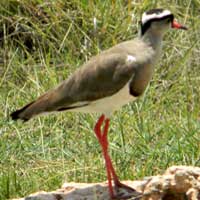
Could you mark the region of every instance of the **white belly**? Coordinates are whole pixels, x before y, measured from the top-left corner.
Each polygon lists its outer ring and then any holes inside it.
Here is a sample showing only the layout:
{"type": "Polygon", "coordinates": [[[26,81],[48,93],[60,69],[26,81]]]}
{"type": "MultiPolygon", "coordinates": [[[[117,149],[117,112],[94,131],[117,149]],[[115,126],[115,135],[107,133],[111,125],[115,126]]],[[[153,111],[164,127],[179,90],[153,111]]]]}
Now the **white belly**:
{"type": "MultiPolygon", "coordinates": [[[[109,117],[112,112],[118,109],[124,105],[136,99],[136,98],[129,94],[129,84],[127,83],[124,87],[115,94],[109,97],[106,97],[92,102],[88,105],[87,106],[81,107],[71,110],[72,111],[78,112],[95,113],[99,113],[104,114],[109,117]]],[[[85,102],[80,102],[73,105],[79,105],[87,103],[85,102]]]]}

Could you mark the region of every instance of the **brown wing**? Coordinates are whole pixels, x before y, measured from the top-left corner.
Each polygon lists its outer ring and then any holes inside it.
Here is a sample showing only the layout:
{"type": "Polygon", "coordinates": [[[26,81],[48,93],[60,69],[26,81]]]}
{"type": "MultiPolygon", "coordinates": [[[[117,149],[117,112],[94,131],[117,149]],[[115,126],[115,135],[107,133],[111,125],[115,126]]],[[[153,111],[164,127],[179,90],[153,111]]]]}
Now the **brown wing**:
{"type": "Polygon", "coordinates": [[[21,119],[25,121],[28,120],[34,116],[45,112],[60,111],[74,108],[89,104],[92,101],[105,97],[112,95],[121,89],[130,79],[134,75],[134,71],[137,65],[133,62],[127,62],[127,54],[109,53],[103,53],[93,58],[78,70],[68,79],[63,82],[57,87],[47,92],[43,95],[39,97],[36,101],[30,103],[24,107],[12,113],[11,115],[13,119],[21,119]],[[74,106],[77,102],[79,105],[74,106]]]}
{"type": "Polygon", "coordinates": [[[134,70],[136,69],[136,63],[132,62],[127,62],[127,54],[121,54],[115,53],[113,54],[103,54],[93,58],[81,68],[74,73],[71,77],[60,85],[56,90],[62,97],[58,103],[57,101],[57,107],[62,105],[68,106],[77,102],[89,102],[115,94],[118,91],[127,83],[134,74],[134,70]]]}

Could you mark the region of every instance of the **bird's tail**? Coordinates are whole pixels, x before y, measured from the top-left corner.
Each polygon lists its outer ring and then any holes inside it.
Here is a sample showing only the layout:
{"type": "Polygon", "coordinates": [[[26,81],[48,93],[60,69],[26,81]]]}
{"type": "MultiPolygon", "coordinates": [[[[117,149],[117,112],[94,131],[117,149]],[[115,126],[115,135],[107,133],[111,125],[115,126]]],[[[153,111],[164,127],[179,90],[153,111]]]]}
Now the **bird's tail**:
{"type": "Polygon", "coordinates": [[[33,106],[34,102],[32,102],[28,104],[22,108],[11,113],[11,115],[10,115],[13,120],[17,120],[20,119],[24,121],[28,121],[31,117],[30,113],[29,115],[25,114],[26,113],[26,109],[30,109],[30,108],[32,104],[33,106]]]}
{"type": "Polygon", "coordinates": [[[37,100],[30,103],[20,109],[15,111],[10,115],[13,120],[17,120],[20,119],[24,121],[27,121],[33,117],[37,115],[41,114],[45,112],[48,112],[53,111],[52,100],[50,97],[52,93],[51,92],[47,92],[47,93],[38,98],[37,100]]]}

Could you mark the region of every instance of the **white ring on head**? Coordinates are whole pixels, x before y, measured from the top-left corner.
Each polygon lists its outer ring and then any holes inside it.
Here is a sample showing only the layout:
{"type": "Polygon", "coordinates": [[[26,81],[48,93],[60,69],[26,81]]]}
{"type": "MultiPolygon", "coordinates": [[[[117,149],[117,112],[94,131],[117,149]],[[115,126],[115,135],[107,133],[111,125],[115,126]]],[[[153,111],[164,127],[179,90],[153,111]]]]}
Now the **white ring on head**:
{"type": "Polygon", "coordinates": [[[148,14],[145,12],[143,13],[142,18],[142,24],[144,24],[150,20],[153,19],[159,19],[165,16],[172,14],[169,10],[164,10],[163,12],[159,13],[148,14]]]}

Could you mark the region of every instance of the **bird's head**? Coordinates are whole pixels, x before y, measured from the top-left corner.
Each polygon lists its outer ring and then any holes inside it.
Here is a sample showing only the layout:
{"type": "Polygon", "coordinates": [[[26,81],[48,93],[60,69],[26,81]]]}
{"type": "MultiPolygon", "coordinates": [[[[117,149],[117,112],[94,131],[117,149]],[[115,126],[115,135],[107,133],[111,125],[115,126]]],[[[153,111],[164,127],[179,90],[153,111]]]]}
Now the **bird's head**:
{"type": "Polygon", "coordinates": [[[151,31],[158,34],[163,34],[167,32],[170,28],[181,29],[186,30],[188,29],[184,26],[175,21],[174,16],[169,10],[161,9],[153,9],[143,13],[141,23],[141,34],[143,35],[147,32],[151,31]]]}

